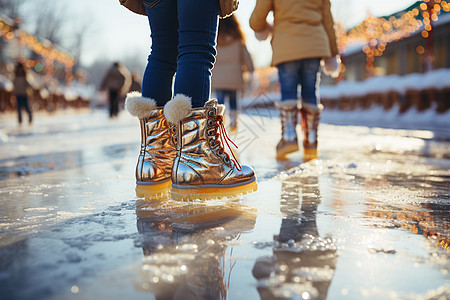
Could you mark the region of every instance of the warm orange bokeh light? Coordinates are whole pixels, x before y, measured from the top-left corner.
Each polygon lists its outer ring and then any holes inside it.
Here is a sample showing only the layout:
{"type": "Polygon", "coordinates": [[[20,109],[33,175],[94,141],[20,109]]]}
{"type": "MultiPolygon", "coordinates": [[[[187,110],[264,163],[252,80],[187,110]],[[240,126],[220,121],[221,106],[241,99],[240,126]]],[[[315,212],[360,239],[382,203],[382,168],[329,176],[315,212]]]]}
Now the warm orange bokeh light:
{"type": "Polygon", "coordinates": [[[423,46],[420,45],[416,47],[416,52],[419,54],[424,54],[425,50],[423,46]]]}
{"type": "MultiPolygon", "coordinates": [[[[382,56],[388,44],[395,41],[408,37],[413,33],[421,30],[420,33],[423,38],[429,38],[433,29],[432,22],[437,22],[442,11],[450,12],[450,4],[446,1],[437,0],[431,1],[427,0],[419,4],[419,5],[404,13],[400,17],[390,16],[388,19],[371,16],[355,27],[347,31],[341,27],[337,31],[340,50],[342,54],[348,46],[362,44],[362,50],[368,58],[367,63],[373,65],[375,56],[382,56]]],[[[416,48],[417,53],[426,53],[426,50],[421,46],[416,48]]],[[[366,69],[371,70],[374,66],[367,66],[366,69]]]]}

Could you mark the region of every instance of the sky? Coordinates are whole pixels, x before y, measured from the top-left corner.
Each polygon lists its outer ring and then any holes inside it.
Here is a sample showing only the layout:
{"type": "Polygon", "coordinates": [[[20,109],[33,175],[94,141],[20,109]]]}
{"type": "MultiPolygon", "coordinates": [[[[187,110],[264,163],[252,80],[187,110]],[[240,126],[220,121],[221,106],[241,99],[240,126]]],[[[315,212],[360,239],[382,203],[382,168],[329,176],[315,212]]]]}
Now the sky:
{"type": "MultiPolygon", "coordinates": [[[[142,59],[144,65],[150,49],[150,33],[147,18],[133,13],[119,4],[119,0],[47,0],[47,4],[52,2],[66,5],[69,22],[76,24],[79,20],[91,23],[85,34],[85,42],[82,55],[82,65],[87,66],[99,59],[119,60],[126,58],[142,59]]],[[[336,22],[340,22],[347,27],[355,26],[366,18],[369,12],[373,15],[378,16],[387,15],[403,9],[416,2],[416,0],[331,0],[334,18],[336,22]]],[[[248,20],[257,0],[241,0],[236,15],[247,38],[247,46],[257,67],[264,67],[270,64],[271,51],[269,42],[260,42],[255,39],[252,31],[248,25],[248,20]]],[[[70,29],[66,34],[70,34],[70,29]]]]}

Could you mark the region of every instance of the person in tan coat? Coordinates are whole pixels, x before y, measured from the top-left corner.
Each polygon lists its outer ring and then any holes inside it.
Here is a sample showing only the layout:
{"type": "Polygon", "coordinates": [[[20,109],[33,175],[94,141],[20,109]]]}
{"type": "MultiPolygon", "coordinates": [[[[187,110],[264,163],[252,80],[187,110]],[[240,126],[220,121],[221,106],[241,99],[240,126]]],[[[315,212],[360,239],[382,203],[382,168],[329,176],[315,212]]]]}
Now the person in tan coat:
{"type": "Polygon", "coordinates": [[[228,98],[230,107],[229,111],[230,121],[230,132],[237,132],[237,101],[238,93],[244,89],[244,72],[248,72],[252,73],[254,70],[252,59],[245,45],[245,38],[238,21],[236,17],[233,15],[219,21],[217,44],[217,52],[215,65],[212,71],[212,89],[215,93],[219,104],[225,104],[225,99],[228,98]]]}
{"type": "Polygon", "coordinates": [[[273,53],[272,64],[277,67],[281,92],[281,101],[276,105],[280,110],[280,114],[282,126],[282,137],[277,146],[277,158],[284,158],[288,154],[299,150],[296,131],[297,119],[298,86],[301,85],[301,106],[300,110],[302,117],[303,141],[305,160],[317,157],[317,129],[323,107],[320,103],[318,93],[321,71],[321,59],[338,58],[338,52],[333,18],[331,12],[331,5],[330,0],[258,0],[250,18],[250,26],[255,32],[256,37],[260,40],[266,40],[270,34],[273,53]],[[268,23],[266,19],[270,11],[273,11],[274,20],[273,25],[268,23]]]}

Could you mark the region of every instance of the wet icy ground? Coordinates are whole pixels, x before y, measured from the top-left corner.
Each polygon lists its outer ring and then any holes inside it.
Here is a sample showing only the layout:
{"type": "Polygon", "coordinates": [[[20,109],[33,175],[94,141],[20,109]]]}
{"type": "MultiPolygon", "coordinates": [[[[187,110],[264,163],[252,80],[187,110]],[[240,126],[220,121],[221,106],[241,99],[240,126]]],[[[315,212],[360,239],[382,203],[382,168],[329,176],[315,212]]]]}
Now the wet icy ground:
{"type": "Polygon", "coordinates": [[[289,161],[274,160],[274,150],[280,130],[276,113],[268,110],[240,116],[240,132],[233,138],[240,146],[238,152],[241,163],[252,165],[258,175],[259,191],[238,198],[199,202],[175,202],[169,199],[153,202],[136,199],[134,192],[134,170],[139,144],[138,122],[123,112],[117,120],[108,120],[104,111],[87,114],[62,114],[49,117],[37,115],[33,127],[16,128],[14,116],[3,116],[0,120],[0,299],[334,299],[450,299],[449,225],[450,221],[450,134],[447,127],[438,124],[419,131],[413,125],[390,125],[373,119],[368,127],[358,125],[357,118],[332,112],[325,116],[320,131],[320,160],[303,163],[301,154],[293,155],[289,161]]]}

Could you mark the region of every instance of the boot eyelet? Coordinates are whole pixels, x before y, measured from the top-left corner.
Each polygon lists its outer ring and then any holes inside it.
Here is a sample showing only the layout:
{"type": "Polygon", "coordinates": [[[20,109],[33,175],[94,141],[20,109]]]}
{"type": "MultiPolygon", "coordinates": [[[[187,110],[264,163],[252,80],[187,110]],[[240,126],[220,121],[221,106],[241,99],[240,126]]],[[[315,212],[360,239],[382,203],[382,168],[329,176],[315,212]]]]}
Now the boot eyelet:
{"type": "Polygon", "coordinates": [[[208,116],[213,117],[215,116],[215,114],[214,110],[209,110],[208,112],[208,116]]]}
{"type": "Polygon", "coordinates": [[[214,140],[213,140],[211,141],[210,142],[210,147],[213,148],[217,145],[216,144],[214,140]]]}
{"type": "Polygon", "coordinates": [[[213,126],[214,125],[214,121],[212,119],[208,119],[207,123],[209,127],[210,126],[213,126]]]}
{"type": "Polygon", "coordinates": [[[211,129],[207,131],[207,135],[209,136],[213,136],[214,135],[214,131],[215,130],[211,129]]]}

